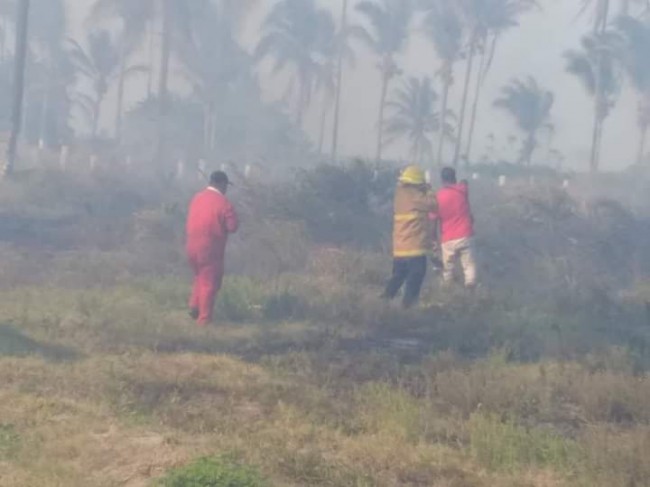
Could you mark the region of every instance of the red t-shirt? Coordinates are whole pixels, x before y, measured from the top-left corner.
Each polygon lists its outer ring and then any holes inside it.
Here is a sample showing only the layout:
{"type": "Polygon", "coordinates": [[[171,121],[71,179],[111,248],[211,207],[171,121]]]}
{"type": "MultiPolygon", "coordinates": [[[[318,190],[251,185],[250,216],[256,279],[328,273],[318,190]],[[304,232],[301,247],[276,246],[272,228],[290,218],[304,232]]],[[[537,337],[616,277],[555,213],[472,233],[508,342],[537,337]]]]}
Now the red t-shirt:
{"type": "Polygon", "coordinates": [[[463,183],[445,186],[437,192],[438,211],[434,216],[440,220],[441,238],[441,243],[472,237],[474,233],[473,222],[469,201],[467,184],[463,183]]]}

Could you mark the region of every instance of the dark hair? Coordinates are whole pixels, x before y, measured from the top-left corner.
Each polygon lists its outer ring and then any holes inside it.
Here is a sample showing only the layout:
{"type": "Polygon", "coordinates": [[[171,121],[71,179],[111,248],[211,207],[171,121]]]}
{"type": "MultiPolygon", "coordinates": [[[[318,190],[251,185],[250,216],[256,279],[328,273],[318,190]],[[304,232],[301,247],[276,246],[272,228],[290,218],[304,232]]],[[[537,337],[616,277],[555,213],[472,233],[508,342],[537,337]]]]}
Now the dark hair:
{"type": "Polygon", "coordinates": [[[222,171],[216,171],[211,174],[210,179],[210,185],[215,187],[224,185],[228,186],[230,184],[229,179],[226,173],[222,171]]]}
{"type": "Polygon", "coordinates": [[[457,181],[456,172],[454,168],[450,167],[444,167],[441,171],[441,179],[444,184],[455,184],[457,181]]]}

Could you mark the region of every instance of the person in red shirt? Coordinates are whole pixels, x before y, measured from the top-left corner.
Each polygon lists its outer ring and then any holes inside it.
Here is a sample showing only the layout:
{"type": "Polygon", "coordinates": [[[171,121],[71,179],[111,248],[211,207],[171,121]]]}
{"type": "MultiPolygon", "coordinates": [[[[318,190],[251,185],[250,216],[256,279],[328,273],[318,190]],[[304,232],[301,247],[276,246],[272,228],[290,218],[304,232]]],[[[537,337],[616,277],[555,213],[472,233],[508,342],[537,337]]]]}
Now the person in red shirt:
{"type": "Polygon", "coordinates": [[[460,261],[464,277],[465,287],[472,288],[476,285],[477,277],[473,240],[474,234],[474,222],[470,207],[468,185],[466,181],[457,182],[456,171],[452,168],[446,167],[441,170],[441,178],[443,187],[437,192],[438,210],[435,216],[439,223],[439,229],[443,266],[443,281],[450,284],[453,280],[457,262],[460,261]]]}
{"type": "Polygon", "coordinates": [[[190,204],[186,227],[186,249],[189,262],[194,275],[193,287],[189,303],[190,315],[201,325],[206,325],[212,322],[215,300],[223,281],[225,252],[228,236],[236,232],[239,226],[238,217],[234,208],[226,196],[230,183],[227,175],[220,170],[211,174],[209,186],[195,196],[190,204]]]}

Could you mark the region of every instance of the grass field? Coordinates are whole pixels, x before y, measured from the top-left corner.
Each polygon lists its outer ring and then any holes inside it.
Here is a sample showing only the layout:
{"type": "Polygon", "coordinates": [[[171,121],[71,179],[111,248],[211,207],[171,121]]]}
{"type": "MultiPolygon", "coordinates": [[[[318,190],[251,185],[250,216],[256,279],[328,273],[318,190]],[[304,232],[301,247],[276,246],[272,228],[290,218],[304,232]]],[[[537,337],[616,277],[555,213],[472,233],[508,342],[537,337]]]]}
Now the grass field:
{"type": "MultiPolygon", "coordinates": [[[[320,219],[308,220],[325,202],[306,198],[331,194],[318,186],[324,178],[337,188],[338,168],[308,175],[290,197],[306,204],[283,215],[265,213],[267,208],[283,208],[268,201],[289,192],[256,187],[257,202],[238,196],[246,224],[229,248],[229,274],[218,305],[218,326],[200,330],[187,318],[185,306],[189,283],[182,251],[182,210],[147,187],[127,180],[104,192],[105,180],[69,180],[55,174],[46,181],[2,183],[0,194],[0,485],[8,487],[87,487],[91,486],[236,487],[286,486],[377,487],[650,487],[650,294],[645,221],[610,203],[582,211],[565,194],[543,191],[507,194],[479,205],[483,288],[473,294],[439,288],[431,277],[419,309],[406,311],[377,299],[390,265],[381,241],[366,242],[369,236],[385,234],[385,216],[355,194],[320,219]],[[350,225],[361,213],[367,221],[360,229],[350,225]],[[336,234],[336,245],[319,240],[336,234]]],[[[358,185],[369,178],[360,172],[358,185]]]]}
{"type": "MultiPolygon", "coordinates": [[[[650,380],[625,347],[614,347],[572,359],[559,356],[530,361],[511,360],[511,342],[476,345],[475,358],[464,356],[450,327],[470,325],[447,320],[436,303],[408,314],[349,289],[313,282],[309,290],[302,275],[274,283],[232,277],[227,284],[219,313],[227,318],[217,327],[199,330],[184,315],[186,283],[182,278],[142,280],[92,288],[33,285],[0,291],[0,484],[8,486],[151,486],[169,471],[203,457],[226,457],[253,468],[273,485],[378,486],[650,486],[650,380]],[[311,302],[294,290],[302,289],[311,302]]],[[[487,296],[452,295],[444,306],[469,308],[464,300],[489,300],[487,296]]]]}

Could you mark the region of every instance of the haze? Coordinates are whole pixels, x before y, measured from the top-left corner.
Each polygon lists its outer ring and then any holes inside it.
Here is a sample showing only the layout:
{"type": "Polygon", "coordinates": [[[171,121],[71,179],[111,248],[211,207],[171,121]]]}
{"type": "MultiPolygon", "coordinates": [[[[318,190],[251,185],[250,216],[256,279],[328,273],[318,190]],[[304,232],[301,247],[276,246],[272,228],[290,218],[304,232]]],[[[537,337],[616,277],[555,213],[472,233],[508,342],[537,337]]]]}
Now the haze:
{"type": "MultiPolygon", "coordinates": [[[[580,38],[590,30],[590,18],[579,18],[580,1],[542,0],[542,9],[522,16],[520,27],[506,31],[492,70],[487,78],[477,123],[476,152],[478,157],[486,151],[488,134],[494,134],[498,146],[505,147],[508,136],[516,133],[516,128],[506,115],[493,108],[492,103],[501,87],[514,77],[533,76],[545,87],[553,91],[556,99],[552,114],[552,122],[555,126],[555,136],[551,144],[565,155],[567,168],[585,169],[588,163],[593,112],[593,102],[580,85],[576,78],[566,73],[563,54],[569,49],[578,48],[580,38]]],[[[346,82],[342,96],[341,127],[341,151],[344,155],[371,157],[374,153],[377,111],[380,90],[379,75],[375,67],[376,61],[366,49],[359,47],[357,68],[345,72],[346,82]]],[[[605,170],[621,169],[633,162],[638,138],[634,98],[626,89],[613,113],[606,122],[601,168],[605,170]]],[[[400,61],[406,75],[435,75],[439,65],[429,44],[416,31],[400,61]]],[[[262,0],[260,8],[250,16],[246,26],[243,42],[248,50],[252,50],[259,36],[261,22],[271,6],[277,2],[270,0],[262,0]]],[[[88,25],[83,23],[94,0],[67,0],[74,35],[80,39],[88,25]]],[[[285,80],[281,77],[270,77],[263,69],[260,81],[266,100],[276,100],[283,94],[285,80]]],[[[318,138],[320,109],[318,104],[313,104],[309,112],[307,127],[311,140],[316,142],[318,138]]],[[[452,91],[452,109],[458,111],[464,65],[458,63],[455,75],[456,81],[452,91]]],[[[407,158],[408,152],[404,145],[396,144],[386,148],[386,156],[401,159],[407,158]]],[[[126,96],[127,107],[141,97],[142,86],[130,84],[126,96]]],[[[108,131],[113,117],[113,103],[107,102],[101,123],[108,131]]],[[[338,20],[341,0],[320,0],[321,5],[329,7],[338,20]]],[[[543,143],[535,160],[541,164],[548,146],[543,143]]],[[[352,21],[360,21],[358,14],[351,8],[352,21]]],[[[115,97],[114,87],[108,97],[115,97]]]]}

